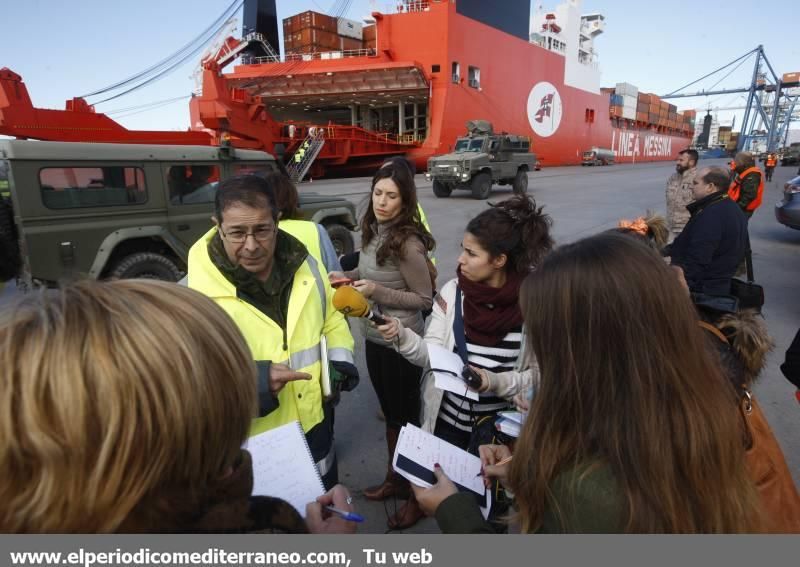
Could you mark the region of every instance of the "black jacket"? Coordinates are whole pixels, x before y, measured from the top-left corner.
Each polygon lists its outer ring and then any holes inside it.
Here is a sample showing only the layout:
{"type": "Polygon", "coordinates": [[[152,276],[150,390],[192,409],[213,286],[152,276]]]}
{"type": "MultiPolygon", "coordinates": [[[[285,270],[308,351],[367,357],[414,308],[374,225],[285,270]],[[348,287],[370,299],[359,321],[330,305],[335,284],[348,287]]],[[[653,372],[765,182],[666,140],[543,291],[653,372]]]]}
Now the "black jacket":
{"type": "Polygon", "coordinates": [[[744,256],[747,242],[747,218],[736,203],[729,198],[726,191],[718,191],[686,206],[692,216],[684,229],[677,237],[669,249],[672,264],[682,268],[689,287],[692,292],[714,295],[726,295],[730,293],[730,281],[744,256]]]}

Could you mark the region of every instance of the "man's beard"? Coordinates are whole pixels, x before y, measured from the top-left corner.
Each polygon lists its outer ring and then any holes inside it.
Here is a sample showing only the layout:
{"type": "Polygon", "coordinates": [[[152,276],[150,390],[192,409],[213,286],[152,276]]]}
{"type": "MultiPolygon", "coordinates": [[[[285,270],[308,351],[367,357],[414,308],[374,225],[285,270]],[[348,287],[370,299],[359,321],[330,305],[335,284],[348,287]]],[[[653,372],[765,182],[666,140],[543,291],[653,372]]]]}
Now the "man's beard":
{"type": "Polygon", "coordinates": [[[676,171],[681,174],[688,170],[689,168],[688,166],[684,166],[679,164],[676,164],[676,171]]]}

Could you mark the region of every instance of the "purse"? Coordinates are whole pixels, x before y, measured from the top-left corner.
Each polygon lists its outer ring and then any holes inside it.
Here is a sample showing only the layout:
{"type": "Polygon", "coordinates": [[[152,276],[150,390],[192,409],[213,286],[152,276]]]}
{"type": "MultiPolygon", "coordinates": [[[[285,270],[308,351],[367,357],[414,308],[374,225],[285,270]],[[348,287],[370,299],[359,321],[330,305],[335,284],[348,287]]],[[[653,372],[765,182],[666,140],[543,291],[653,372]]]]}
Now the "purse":
{"type": "Polygon", "coordinates": [[[764,304],[765,299],[763,287],[755,283],[754,280],[751,250],[748,243],[745,259],[747,271],[747,282],[737,278],[731,278],[731,290],[730,294],[738,299],[740,309],[755,309],[760,312],[764,304]]]}
{"type": "MultiPolygon", "coordinates": [[[[800,533],[800,498],[781,448],[772,431],[764,414],[746,385],[742,385],[740,391],[741,395],[739,409],[743,422],[746,436],[745,455],[745,465],[758,495],[762,513],[763,531],[769,533],[800,533]]],[[[721,341],[731,347],[727,338],[719,329],[708,323],[699,320],[698,325],[712,333],[721,341]]]]}

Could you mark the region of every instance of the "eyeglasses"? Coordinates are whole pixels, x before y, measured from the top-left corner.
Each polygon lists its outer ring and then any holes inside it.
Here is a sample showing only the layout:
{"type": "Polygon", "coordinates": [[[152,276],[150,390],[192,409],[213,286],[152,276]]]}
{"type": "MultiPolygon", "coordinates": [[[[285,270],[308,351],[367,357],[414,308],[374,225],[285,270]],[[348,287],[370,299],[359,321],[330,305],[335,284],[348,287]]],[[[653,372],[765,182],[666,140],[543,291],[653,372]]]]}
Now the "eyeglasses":
{"type": "Polygon", "coordinates": [[[248,232],[237,229],[232,230],[226,233],[220,226],[219,231],[225,239],[234,244],[242,244],[246,242],[248,236],[253,236],[254,239],[259,242],[269,242],[273,237],[276,231],[276,227],[273,226],[269,227],[260,227],[248,232]]]}

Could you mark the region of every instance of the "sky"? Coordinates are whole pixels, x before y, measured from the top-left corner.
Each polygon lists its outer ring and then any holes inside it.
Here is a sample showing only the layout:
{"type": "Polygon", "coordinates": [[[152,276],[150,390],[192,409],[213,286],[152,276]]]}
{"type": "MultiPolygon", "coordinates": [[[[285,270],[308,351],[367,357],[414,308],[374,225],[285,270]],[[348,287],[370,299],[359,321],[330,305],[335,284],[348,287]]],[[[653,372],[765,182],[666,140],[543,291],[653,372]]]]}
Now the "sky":
{"type": "MultiPolygon", "coordinates": [[[[0,30],[0,68],[8,67],[23,77],[35,106],[46,108],[64,108],[65,100],[84,95],[127,78],[155,64],[194,39],[226,10],[233,0],[0,0],[0,20],[7,23],[0,30]]],[[[800,71],[800,44],[797,40],[796,4],[787,0],[772,0],[768,12],[751,0],[677,0],[660,3],[634,1],[584,0],[582,12],[600,12],[606,17],[606,30],[596,42],[604,87],[627,81],[643,91],[665,95],[726,64],[761,44],[776,73],[800,71]]],[[[188,98],[194,87],[192,75],[199,63],[199,53],[171,74],[150,86],[96,106],[130,129],[183,130],[189,126],[188,98]],[[155,109],[136,108],[157,101],[168,101],[155,109]]],[[[361,0],[278,0],[279,19],[310,9],[331,14],[347,3],[351,4],[344,16],[358,21],[373,11],[391,11],[396,2],[361,0]]],[[[671,100],[682,110],[744,106],[744,95],[732,94],[721,96],[671,100]]],[[[753,70],[752,58],[718,84],[716,88],[748,86],[753,70]]],[[[724,72],[690,87],[686,92],[711,88],[724,72]]],[[[736,111],[719,111],[720,122],[729,124],[736,111]]],[[[540,4],[552,10],[558,2],[532,0],[532,10],[540,4]]],[[[88,97],[89,103],[98,103],[103,97],[88,97]]],[[[241,13],[237,14],[238,26],[241,30],[241,13]]]]}

